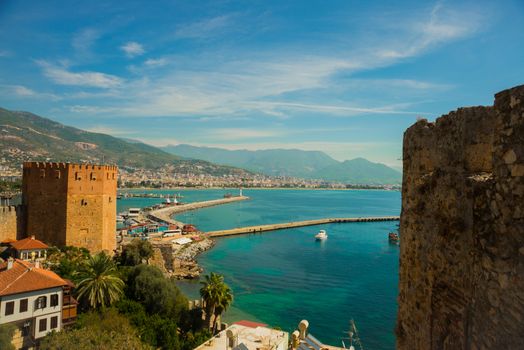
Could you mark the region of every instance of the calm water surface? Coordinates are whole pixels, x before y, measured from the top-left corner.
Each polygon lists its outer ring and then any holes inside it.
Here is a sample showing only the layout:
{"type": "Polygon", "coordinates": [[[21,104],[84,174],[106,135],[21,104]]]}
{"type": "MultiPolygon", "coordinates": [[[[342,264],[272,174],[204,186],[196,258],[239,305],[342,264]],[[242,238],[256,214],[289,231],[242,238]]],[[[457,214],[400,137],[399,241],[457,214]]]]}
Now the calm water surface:
{"type": "MultiPolygon", "coordinates": [[[[246,318],[260,321],[292,332],[302,319],[308,319],[313,334],[323,342],[339,346],[351,319],[355,320],[366,349],[394,349],[395,342],[394,333],[398,276],[399,247],[388,245],[387,232],[396,229],[397,222],[332,224],[219,239],[213,249],[201,255],[198,260],[207,272],[220,272],[234,291],[234,305],[227,313],[226,320],[233,321],[246,318]],[[330,238],[324,242],[316,242],[313,237],[320,229],[326,229],[330,238]]],[[[178,216],[180,220],[193,223],[205,231],[251,225],[293,221],[327,217],[346,217],[396,215],[400,214],[400,193],[389,191],[274,190],[245,190],[244,194],[252,198],[248,201],[208,208],[178,216]]],[[[181,190],[182,200],[189,202],[220,198],[227,190],[181,190]]],[[[158,203],[160,199],[126,199],[119,202],[119,210],[124,210],[126,206],[143,206],[158,203]]],[[[199,282],[182,282],[178,285],[189,297],[198,298],[199,282]]]]}

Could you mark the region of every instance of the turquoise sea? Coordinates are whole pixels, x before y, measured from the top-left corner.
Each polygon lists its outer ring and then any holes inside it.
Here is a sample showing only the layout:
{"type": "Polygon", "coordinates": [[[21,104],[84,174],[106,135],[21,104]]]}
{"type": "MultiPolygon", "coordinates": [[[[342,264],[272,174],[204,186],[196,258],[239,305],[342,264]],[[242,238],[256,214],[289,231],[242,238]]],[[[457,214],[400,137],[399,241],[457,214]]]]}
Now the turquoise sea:
{"type": "MultiPolygon", "coordinates": [[[[308,319],[312,333],[324,343],[340,346],[351,319],[355,320],[362,341],[366,349],[395,349],[394,330],[397,306],[399,247],[388,244],[387,233],[397,228],[397,222],[378,222],[323,225],[218,239],[215,247],[198,258],[206,273],[213,271],[223,274],[227,283],[232,287],[235,298],[233,306],[226,315],[226,321],[245,319],[256,320],[290,331],[296,328],[301,319],[308,319]],[[324,242],[316,242],[313,237],[320,229],[325,229],[330,237],[324,242]]],[[[178,219],[195,224],[203,231],[251,225],[293,221],[327,217],[348,217],[390,215],[400,215],[400,192],[391,191],[281,190],[248,190],[243,191],[251,200],[201,210],[180,215],[178,219]]],[[[219,198],[228,190],[176,190],[163,193],[181,193],[183,201],[188,202],[219,198]]],[[[119,211],[129,206],[145,206],[162,201],[159,199],[125,199],[118,202],[119,211]]],[[[191,298],[198,298],[199,282],[180,282],[179,287],[191,298]]]]}

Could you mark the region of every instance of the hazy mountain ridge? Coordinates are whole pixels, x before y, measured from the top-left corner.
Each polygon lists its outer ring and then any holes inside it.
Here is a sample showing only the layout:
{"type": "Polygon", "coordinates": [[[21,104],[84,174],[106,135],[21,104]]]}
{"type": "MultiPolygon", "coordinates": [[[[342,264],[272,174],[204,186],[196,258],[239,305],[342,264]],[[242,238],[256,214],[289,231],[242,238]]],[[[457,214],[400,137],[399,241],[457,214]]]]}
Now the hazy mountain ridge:
{"type": "Polygon", "coordinates": [[[161,147],[164,151],[186,158],[200,159],[222,164],[244,168],[253,171],[275,176],[291,176],[312,179],[319,179],[357,184],[396,184],[401,182],[401,173],[381,163],[374,163],[362,158],[358,158],[341,162],[337,161],[321,151],[310,151],[282,149],[274,149],[253,151],[245,150],[229,150],[212,147],[200,147],[184,144],[161,147]]]}
{"type": "Polygon", "coordinates": [[[27,112],[11,111],[0,108],[0,156],[13,166],[27,160],[48,161],[83,162],[90,162],[116,164],[120,166],[154,169],[166,166],[177,168],[185,172],[190,171],[221,174],[242,173],[246,171],[228,166],[221,166],[200,160],[184,160],[179,157],[161,150],[155,147],[139,142],[133,142],[108,135],[90,132],[64,125],[49,119],[27,112]]]}

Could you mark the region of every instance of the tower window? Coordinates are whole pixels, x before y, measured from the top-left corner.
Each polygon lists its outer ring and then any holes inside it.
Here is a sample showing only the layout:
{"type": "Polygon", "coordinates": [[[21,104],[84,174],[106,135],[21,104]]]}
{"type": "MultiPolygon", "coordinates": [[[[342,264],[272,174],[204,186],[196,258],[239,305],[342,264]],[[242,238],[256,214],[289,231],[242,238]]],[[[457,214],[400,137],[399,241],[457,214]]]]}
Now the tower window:
{"type": "Polygon", "coordinates": [[[45,169],[41,169],[40,172],[40,178],[45,178],[45,169]]]}
{"type": "Polygon", "coordinates": [[[91,173],[90,175],[90,179],[92,180],[96,180],[96,174],[95,173],[91,173]]]}
{"type": "Polygon", "coordinates": [[[56,170],[55,173],[55,177],[56,179],[60,179],[61,178],[61,174],[60,170],[56,170]]]}
{"type": "Polygon", "coordinates": [[[75,180],[81,180],[82,178],[81,174],[79,172],[75,172],[75,180]]]}

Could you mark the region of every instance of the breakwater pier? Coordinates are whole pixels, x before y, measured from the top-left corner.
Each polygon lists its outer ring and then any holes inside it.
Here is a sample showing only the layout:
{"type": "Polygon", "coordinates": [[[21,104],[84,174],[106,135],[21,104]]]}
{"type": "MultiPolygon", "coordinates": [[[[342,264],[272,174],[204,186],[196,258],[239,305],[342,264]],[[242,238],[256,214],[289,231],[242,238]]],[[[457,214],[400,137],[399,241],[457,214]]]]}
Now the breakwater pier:
{"type": "Polygon", "coordinates": [[[206,201],[168,206],[160,209],[152,210],[147,213],[147,217],[155,221],[164,222],[170,224],[178,224],[180,223],[170,218],[173,215],[179,213],[213,206],[226,204],[241,201],[247,200],[250,198],[246,196],[235,196],[233,197],[223,198],[219,199],[206,201]]]}
{"type": "Polygon", "coordinates": [[[367,217],[345,218],[328,218],[282,223],[262,225],[252,226],[216,231],[210,231],[206,233],[209,237],[220,237],[243,234],[256,233],[292,228],[299,227],[319,225],[325,224],[340,223],[372,222],[385,221],[400,221],[400,216],[383,216],[381,217],[367,217]]]}

